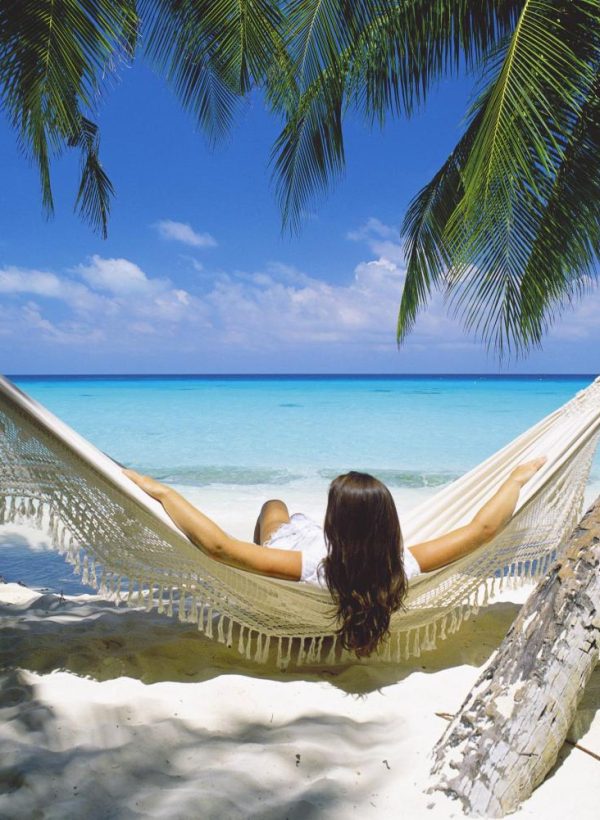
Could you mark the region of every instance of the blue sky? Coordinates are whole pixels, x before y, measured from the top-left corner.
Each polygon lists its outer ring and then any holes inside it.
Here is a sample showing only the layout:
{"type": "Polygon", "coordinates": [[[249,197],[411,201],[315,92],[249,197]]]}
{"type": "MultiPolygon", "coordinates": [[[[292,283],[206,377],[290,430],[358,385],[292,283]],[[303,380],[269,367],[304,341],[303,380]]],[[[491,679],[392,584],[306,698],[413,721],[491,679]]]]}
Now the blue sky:
{"type": "MultiPolygon", "coordinates": [[[[270,175],[269,154],[279,126],[257,97],[243,105],[230,138],[213,152],[162,80],[141,62],[125,70],[101,108],[102,160],[117,190],[107,241],[101,239],[73,214],[78,158],[63,156],[54,166],[55,217],[48,221],[42,214],[37,173],[19,153],[13,133],[5,120],[0,123],[0,154],[5,175],[0,195],[0,371],[8,373],[56,373],[499,372],[498,363],[447,314],[441,296],[436,296],[401,351],[395,345],[395,320],[403,282],[403,254],[397,230],[410,197],[429,179],[458,139],[471,88],[469,78],[445,82],[432,96],[424,112],[410,121],[391,121],[382,132],[356,119],[347,122],[347,172],[328,195],[315,200],[298,236],[283,235],[270,175]]],[[[542,350],[508,367],[512,372],[599,372],[600,366],[597,292],[574,308],[554,327],[542,350]]]]}

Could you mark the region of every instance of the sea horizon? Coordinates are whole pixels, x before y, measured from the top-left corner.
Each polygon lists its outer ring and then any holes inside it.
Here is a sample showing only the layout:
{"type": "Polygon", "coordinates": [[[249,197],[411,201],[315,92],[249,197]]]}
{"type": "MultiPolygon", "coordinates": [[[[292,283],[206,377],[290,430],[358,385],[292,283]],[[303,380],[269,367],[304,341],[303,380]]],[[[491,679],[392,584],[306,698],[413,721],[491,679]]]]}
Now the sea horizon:
{"type": "Polygon", "coordinates": [[[600,373],[511,373],[493,374],[474,372],[440,373],[384,373],[343,373],[339,372],[325,373],[271,373],[160,373],[82,373],[58,373],[5,374],[6,378],[14,380],[56,379],[65,380],[86,378],[99,380],[114,379],[185,379],[189,378],[204,379],[301,379],[321,380],[334,379],[450,379],[468,379],[472,378],[493,380],[514,379],[554,379],[577,380],[585,378],[596,378],[600,373]]]}

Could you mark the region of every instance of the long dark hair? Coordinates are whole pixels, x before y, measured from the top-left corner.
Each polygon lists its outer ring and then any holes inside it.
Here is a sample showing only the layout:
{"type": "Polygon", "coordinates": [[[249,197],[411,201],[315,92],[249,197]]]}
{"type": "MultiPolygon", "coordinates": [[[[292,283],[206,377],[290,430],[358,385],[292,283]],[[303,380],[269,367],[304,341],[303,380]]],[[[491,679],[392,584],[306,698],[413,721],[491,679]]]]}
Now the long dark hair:
{"type": "Polygon", "coordinates": [[[339,627],[337,632],[344,648],[354,651],[358,657],[371,655],[389,632],[390,615],[401,606],[407,590],[407,582],[403,561],[403,541],[395,503],[387,487],[374,477],[367,474],[352,471],[336,478],[330,485],[324,529],[328,552],[323,564],[325,579],[336,605],[339,627]]]}

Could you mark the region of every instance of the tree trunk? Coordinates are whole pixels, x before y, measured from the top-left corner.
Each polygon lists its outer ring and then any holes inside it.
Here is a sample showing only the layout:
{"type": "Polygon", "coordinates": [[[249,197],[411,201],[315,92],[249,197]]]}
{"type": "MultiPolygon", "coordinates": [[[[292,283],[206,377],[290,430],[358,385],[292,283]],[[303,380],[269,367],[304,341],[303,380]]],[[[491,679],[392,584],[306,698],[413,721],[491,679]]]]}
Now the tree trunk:
{"type": "Polygon", "coordinates": [[[434,750],[433,785],[430,791],[440,791],[461,801],[466,814],[484,816],[502,816],[516,810],[544,778],[554,763],[563,744],[588,680],[597,662],[600,640],[600,496],[570,537],[565,552],[531,594],[508,633],[434,750]]]}

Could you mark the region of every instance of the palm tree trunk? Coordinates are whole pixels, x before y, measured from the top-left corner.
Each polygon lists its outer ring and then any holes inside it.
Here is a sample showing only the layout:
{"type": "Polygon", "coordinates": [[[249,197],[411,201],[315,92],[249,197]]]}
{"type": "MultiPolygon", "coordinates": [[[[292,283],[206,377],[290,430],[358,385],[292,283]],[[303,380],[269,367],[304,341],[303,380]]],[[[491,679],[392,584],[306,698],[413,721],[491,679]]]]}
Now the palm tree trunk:
{"type": "Polygon", "coordinates": [[[600,496],[588,511],[569,539],[564,555],[553,566],[528,599],[510,630],[434,749],[433,784],[430,791],[440,791],[461,801],[466,814],[482,816],[502,816],[515,810],[543,780],[554,763],[563,744],[584,690],[597,662],[600,642],[600,496]]]}

